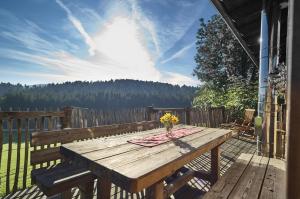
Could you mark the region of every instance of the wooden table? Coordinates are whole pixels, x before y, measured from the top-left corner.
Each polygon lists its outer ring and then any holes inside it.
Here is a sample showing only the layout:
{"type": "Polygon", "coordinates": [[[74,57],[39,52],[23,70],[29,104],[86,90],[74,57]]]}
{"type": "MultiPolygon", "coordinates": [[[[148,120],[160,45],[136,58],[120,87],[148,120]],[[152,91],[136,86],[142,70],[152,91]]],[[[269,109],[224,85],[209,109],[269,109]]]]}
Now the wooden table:
{"type": "MultiPolygon", "coordinates": [[[[231,131],[224,129],[199,127],[183,125],[178,125],[174,128],[197,128],[199,132],[150,148],[126,142],[133,139],[161,133],[165,131],[163,128],[103,138],[66,144],[61,147],[60,152],[67,158],[76,164],[80,164],[93,172],[99,179],[98,188],[100,188],[98,195],[99,198],[110,198],[111,182],[130,192],[135,193],[147,188],[147,194],[151,192],[151,197],[157,199],[166,197],[166,193],[164,193],[164,180],[169,176],[197,157],[206,152],[211,151],[211,177],[212,183],[216,182],[219,177],[220,155],[219,146],[231,137],[231,131]]],[[[185,180],[190,179],[188,176],[185,180]]]]}

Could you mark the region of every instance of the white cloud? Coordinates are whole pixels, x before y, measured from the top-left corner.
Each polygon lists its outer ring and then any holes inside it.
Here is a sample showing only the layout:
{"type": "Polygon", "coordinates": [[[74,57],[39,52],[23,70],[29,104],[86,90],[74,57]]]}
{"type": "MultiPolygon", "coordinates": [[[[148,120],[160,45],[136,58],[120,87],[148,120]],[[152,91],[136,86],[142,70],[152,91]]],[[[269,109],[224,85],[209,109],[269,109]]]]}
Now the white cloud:
{"type": "Polygon", "coordinates": [[[162,82],[170,83],[172,84],[185,85],[198,86],[200,84],[199,80],[194,79],[188,76],[183,75],[178,73],[170,72],[165,72],[164,75],[164,79],[162,79],[162,82]]]}
{"type": "Polygon", "coordinates": [[[160,49],[159,42],[156,30],[154,23],[145,16],[141,10],[136,0],[128,0],[129,4],[130,3],[132,11],[132,16],[135,21],[140,23],[150,34],[156,50],[157,55],[161,54],[160,53],[160,49]]]}
{"type": "Polygon", "coordinates": [[[162,61],[160,62],[163,64],[175,59],[181,58],[186,52],[187,51],[194,46],[194,43],[192,43],[184,47],[169,57],[165,59],[162,61]]]}
{"type": "Polygon", "coordinates": [[[66,7],[60,0],[56,0],[57,4],[67,13],[68,18],[73,25],[81,35],[84,38],[85,42],[89,47],[89,53],[92,57],[95,53],[96,48],[94,42],[87,32],[85,30],[82,24],[72,13],[69,8],[66,7]]]}
{"type": "MultiPolygon", "coordinates": [[[[117,16],[106,21],[100,29],[92,35],[89,35],[82,25],[86,23],[86,20],[79,21],[75,15],[59,0],[56,0],[57,4],[67,13],[68,23],[72,24],[80,34],[83,39],[89,48],[89,54],[94,56],[81,57],[71,54],[75,51],[80,50],[78,45],[70,40],[53,35],[30,21],[23,21],[13,16],[10,20],[15,20],[5,26],[5,31],[1,33],[2,37],[13,41],[23,48],[19,48],[11,49],[0,47],[0,57],[2,57],[28,63],[47,68],[52,73],[46,74],[41,73],[38,71],[24,71],[24,80],[30,76],[34,78],[44,79],[48,82],[59,82],[81,80],[106,80],[123,78],[166,82],[169,83],[183,85],[197,85],[198,82],[190,77],[176,73],[158,71],[154,64],[156,60],[147,47],[147,42],[143,30],[147,30],[151,36],[151,38],[156,47],[156,51],[160,52],[160,47],[155,25],[143,14],[135,1],[131,1],[132,9],[132,16],[123,17],[117,16]]],[[[187,46],[173,55],[173,58],[179,57],[187,50],[187,46]]],[[[96,15],[89,12],[88,14],[97,17],[96,15]]],[[[15,74],[19,76],[23,73],[15,74]]],[[[0,73],[8,71],[0,71],[0,73]]]]}

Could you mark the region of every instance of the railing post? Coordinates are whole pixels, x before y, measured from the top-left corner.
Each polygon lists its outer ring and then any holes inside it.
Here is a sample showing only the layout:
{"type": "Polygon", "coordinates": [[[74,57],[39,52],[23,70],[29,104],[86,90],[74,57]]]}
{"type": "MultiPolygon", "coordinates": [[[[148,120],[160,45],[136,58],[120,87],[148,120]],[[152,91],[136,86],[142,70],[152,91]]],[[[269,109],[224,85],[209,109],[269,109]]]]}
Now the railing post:
{"type": "Polygon", "coordinates": [[[208,127],[213,128],[212,115],[212,108],[210,107],[209,106],[207,110],[208,112],[208,127]]]}
{"type": "Polygon", "coordinates": [[[70,107],[65,107],[63,108],[64,114],[64,116],[62,120],[62,129],[67,128],[71,128],[71,124],[72,110],[74,108],[70,107]]]}
{"type": "Polygon", "coordinates": [[[221,106],[222,118],[222,123],[227,123],[225,113],[225,106],[221,106]]]}
{"type": "Polygon", "coordinates": [[[191,115],[190,117],[191,113],[191,108],[190,107],[186,107],[185,110],[185,124],[187,125],[191,125],[191,115]]]}
{"type": "Polygon", "coordinates": [[[146,109],[146,118],[149,122],[150,121],[152,120],[153,106],[148,106],[146,109]]]}

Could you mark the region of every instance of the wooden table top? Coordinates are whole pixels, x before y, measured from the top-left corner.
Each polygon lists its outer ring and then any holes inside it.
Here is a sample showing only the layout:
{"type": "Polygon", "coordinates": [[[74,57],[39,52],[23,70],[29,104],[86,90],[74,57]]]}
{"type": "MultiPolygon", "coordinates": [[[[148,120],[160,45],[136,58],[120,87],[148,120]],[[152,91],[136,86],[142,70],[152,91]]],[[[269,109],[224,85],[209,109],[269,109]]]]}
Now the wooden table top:
{"type": "Polygon", "coordinates": [[[159,134],[166,131],[164,128],[155,129],[139,132],[101,138],[90,140],[65,144],[61,146],[60,151],[64,156],[71,159],[78,164],[82,164],[92,171],[97,177],[111,177],[112,182],[120,186],[130,192],[138,192],[161,180],[170,175],[183,166],[202,154],[223,143],[231,137],[231,130],[213,128],[199,127],[183,125],[176,125],[174,129],[187,128],[197,128],[199,132],[153,147],[146,147],[126,142],[129,140],[146,137],[146,136],[159,134]]]}

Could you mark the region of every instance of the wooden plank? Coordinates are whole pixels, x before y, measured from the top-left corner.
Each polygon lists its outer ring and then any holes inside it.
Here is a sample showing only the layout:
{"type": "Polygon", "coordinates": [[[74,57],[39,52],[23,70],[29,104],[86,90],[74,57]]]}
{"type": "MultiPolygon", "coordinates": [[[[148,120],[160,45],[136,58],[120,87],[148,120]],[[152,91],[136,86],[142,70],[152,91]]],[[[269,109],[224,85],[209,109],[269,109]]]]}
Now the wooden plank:
{"type": "MultiPolygon", "coordinates": [[[[121,183],[124,188],[131,192],[137,192],[148,186],[152,184],[159,179],[167,177],[180,168],[197,157],[206,152],[226,141],[231,135],[230,131],[226,130],[222,130],[212,135],[207,135],[206,140],[204,137],[200,137],[187,144],[191,147],[189,148],[183,148],[177,145],[164,150],[159,153],[147,155],[141,159],[139,158],[133,158],[127,155],[127,159],[131,159],[134,160],[122,166],[118,163],[116,165],[114,161],[106,161],[106,159],[100,160],[101,164],[100,166],[99,161],[92,162],[93,165],[89,168],[96,174],[106,168],[112,169],[114,173],[114,180],[116,180],[116,183],[121,183]],[[101,168],[102,165],[105,168],[101,168]],[[98,167],[101,170],[97,170],[98,167]]],[[[118,157],[116,155],[115,159],[116,161],[118,157]]],[[[140,154],[146,153],[141,151],[140,154]]]]}
{"type": "MultiPolygon", "coordinates": [[[[48,118],[47,122],[48,120],[48,130],[51,131],[53,127],[52,126],[53,120],[52,122],[52,117],[46,117],[48,118]]],[[[50,165],[50,161],[47,161],[47,167],[51,166],[50,165]]],[[[48,144],[47,147],[48,150],[51,146],[51,144],[48,144]]],[[[53,144],[56,146],[56,143],[53,144]]],[[[55,163],[56,165],[56,162],[55,163]]]]}
{"type": "Polygon", "coordinates": [[[97,161],[97,163],[101,162],[104,165],[114,169],[121,173],[127,174],[133,178],[148,172],[157,167],[166,163],[171,162],[175,159],[180,158],[185,155],[189,155],[190,152],[196,151],[204,146],[209,143],[215,143],[215,139],[225,136],[229,131],[211,131],[207,133],[205,132],[193,134],[177,140],[177,143],[171,142],[156,147],[148,148],[144,147],[139,150],[129,153],[120,154],[117,158],[123,162],[114,161],[117,159],[115,157],[102,159],[104,160],[97,161]],[[136,171],[130,167],[135,166],[141,167],[137,171],[136,171]],[[153,164],[146,166],[146,165],[153,160],[153,164]],[[121,158],[129,159],[127,161],[121,158]],[[155,161],[156,159],[160,159],[159,161],[155,161]],[[145,164],[146,167],[142,167],[145,164]],[[137,165],[142,164],[141,166],[137,165]],[[109,161],[111,158],[111,162],[109,161]]]}
{"type": "Polygon", "coordinates": [[[249,199],[258,198],[264,178],[269,158],[255,155],[239,180],[238,182],[229,196],[228,199],[236,198],[240,198],[242,195],[244,199],[249,199]]]}
{"type": "Polygon", "coordinates": [[[203,170],[198,170],[196,171],[195,172],[195,177],[206,181],[211,181],[211,173],[203,170]]]}
{"type": "Polygon", "coordinates": [[[23,189],[27,188],[26,187],[27,177],[28,163],[29,155],[28,157],[29,151],[29,128],[30,122],[29,124],[29,119],[25,119],[25,126],[26,124],[25,131],[25,135],[24,140],[25,144],[24,157],[24,167],[22,168],[24,168],[23,172],[24,170],[23,179],[23,189]]]}
{"type": "Polygon", "coordinates": [[[177,177],[176,179],[169,183],[168,184],[165,189],[164,196],[164,198],[168,198],[179,189],[183,186],[195,176],[195,171],[191,170],[189,170],[183,174],[182,175],[177,177]]]}
{"type": "Polygon", "coordinates": [[[253,156],[253,154],[248,154],[242,153],[238,158],[236,161],[230,168],[213,186],[209,192],[208,192],[204,195],[203,199],[228,198],[229,195],[235,186],[247,167],[251,160],[253,156]]]}
{"type": "Polygon", "coordinates": [[[211,181],[212,184],[216,183],[220,176],[220,146],[216,146],[218,147],[213,148],[211,151],[211,181]]]}
{"type": "MultiPolygon", "coordinates": [[[[159,129],[154,129],[146,131],[130,133],[119,135],[111,136],[103,138],[99,138],[91,140],[89,140],[81,142],[76,142],[65,144],[64,143],[63,148],[66,148],[76,152],[76,153],[80,154],[84,154],[95,151],[109,148],[114,147],[128,143],[128,140],[136,139],[154,135],[165,132],[165,130],[161,128],[159,129]]],[[[183,128],[183,126],[179,126],[175,129],[179,129],[183,128]]]]}
{"type": "Polygon", "coordinates": [[[13,125],[13,121],[14,120],[10,119],[8,121],[8,131],[9,129],[8,136],[8,152],[7,163],[6,180],[6,194],[10,193],[10,176],[11,164],[12,148],[13,130],[12,132],[13,125]]]}
{"type": "Polygon", "coordinates": [[[8,131],[9,129],[8,136],[9,134],[8,139],[8,152],[7,163],[6,180],[6,194],[10,193],[10,174],[11,166],[12,150],[12,146],[13,132],[12,127],[13,129],[13,121],[14,120],[10,119],[8,121],[8,131]]]}
{"type": "MultiPolygon", "coordinates": [[[[114,160],[114,156],[118,155],[125,154],[125,158],[123,160],[121,157],[118,159],[118,163],[115,161],[113,162],[119,164],[124,164],[128,161],[131,161],[131,159],[128,159],[128,153],[133,152],[129,155],[136,158],[140,158],[140,155],[144,156],[149,153],[159,152],[165,149],[168,149],[169,146],[174,146],[174,143],[170,142],[169,145],[161,147],[155,147],[150,150],[147,150],[147,153],[140,150],[147,149],[145,147],[127,142],[133,138],[124,137],[126,138],[116,139],[114,141],[105,143],[93,142],[93,146],[90,141],[89,143],[82,142],[69,149],[76,151],[76,154],[72,153],[76,156],[78,155],[81,157],[85,157],[92,161],[98,160],[112,157],[114,160]],[[87,147],[87,143],[89,146],[87,147]]],[[[158,129],[154,131],[149,131],[151,134],[147,134],[147,136],[153,134],[151,135],[155,135],[161,133],[165,131],[164,129],[158,129]]],[[[195,134],[184,139],[193,139],[199,137],[199,135],[195,134]]],[[[145,137],[142,135],[136,135],[136,138],[140,138],[145,137]]],[[[199,131],[202,129],[198,127],[199,131]]],[[[108,159],[106,159],[107,163],[108,159]]]]}
{"type": "Polygon", "coordinates": [[[89,181],[83,184],[81,184],[77,187],[80,189],[80,195],[82,199],[93,199],[94,182],[94,180],[90,181],[89,181]]]}
{"type": "Polygon", "coordinates": [[[17,134],[18,132],[17,141],[17,152],[16,165],[15,176],[13,188],[13,192],[15,192],[18,188],[19,177],[20,167],[20,161],[21,145],[21,132],[22,134],[21,127],[21,119],[17,119],[17,134]]]}
{"type": "Polygon", "coordinates": [[[49,148],[33,151],[31,151],[31,165],[41,164],[42,163],[51,161],[61,159],[62,157],[62,155],[58,152],[60,152],[60,148],[58,147],[52,147],[54,148],[49,148]]]}
{"type": "MultiPolygon", "coordinates": [[[[38,119],[36,118],[34,118],[34,128],[37,132],[38,128],[38,119]]],[[[33,145],[30,146],[34,148],[33,149],[32,151],[36,151],[37,150],[37,146],[33,145]]],[[[33,170],[36,169],[36,165],[31,165],[33,166],[33,170]]],[[[32,137],[31,139],[32,134],[30,134],[30,143],[31,141],[32,137]]]]}
{"type": "Polygon", "coordinates": [[[288,144],[287,151],[287,183],[286,188],[287,198],[298,198],[300,195],[299,180],[300,182],[300,143],[300,136],[299,132],[300,126],[300,101],[299,103],[300,95],[299,89],[300,87],[300,69],[299,65],[300,61],[299,51],[300,47],[300,26],[299,22],[300,12],[300,0],[289,0],[288,5],[288,25],[287,30],[288,34],[287,39],[287,63],[288,79],[287,86],[288,84],[287,101],[287,140],[288,144]]]}
{"type": "MultiPolygon", "coordinates": [[[[93,156],[89,156],[89,154],[79,154],[81,155],[73,154],[79,158],[84,158],[89,160],[90,161],[105,165],[108,168],[115,168],[138,161],[153,155],[158,154],[171,149],[171,147],[175,148],[179,146],[172,142],[168,142],[168,143],[160,145],[160,146],[150,148],[137,145],[129,143],[127,143],[127,146],[139,146],[136,150],[128,151],[124,150],[125,153],[120,153],[113,156],[108,156],[107,157],[106,152],[112,150],[110,149],[106,150],[100,154],[100,153],[95,152],[97,153],[93,156]]],[[[185,142],[198,139],[209,133],[210,132],[206,132],[202,134],[204,135],[195,134],[182,138],[181,142],[185,142]]]]}
{"type": "Polygon", "coordinates": [[[125,133],[126,132],[130,132],[146,130],[157,127],[159,123],[156,121],[146,121],[142,122],[122,124],[110,125],[105,125],[97,127],[86,128],[70,129],[66,129],[55,131],[48,131],[47,133],[41,132],[36,132],[32,133],[31,142],[31,146],[36,146],[56,143],[58,142],[62,143],[66,143],[74,141],[74,140],[89,139],[106,136],[108,136],[125,133]]]}
{"type": "MultiPolygon", "coordinates": [[[[41,117],[39,121],[39,127],[40,131],[44,131],[45,127],[44,128],[45,124],[45,117],[41,117]]],[[[44,150],[45,145],[42,145],[40,146],[41,150],[44,150]]],[[[43,163],[41,163],[40,166],[41,169],[43,167],[43,163]]]]}
{"type": "Polygon", "coordinates": [[[164,199],[164,183],[162,180],[154,184],[147,189],[146,197],[150,199],[164,199]]]}
{"type": "Polygon", "coordinates": [[[273,159],[273,158],[269,160],[269,162],[266,174],[262,188],[260,196],[260,199],[285,199],[286,197],[285,191],[286,189],[286,180],[285,182],[286,174],[286,165],[284,161],[277,159],[273,159]]]}
{"type": "Polygon", "coordinates": [[[98,179],[97,182],[97,198],[100,199],[110,199],[111,187],[112,183],[109,175],[104,175],[103,177],[98,179]]]}
{"type": "Polygon", "coordinates": [[[37,171],[37,173],[33,174],[35,181],[35,182],[39,187],[47,196],[51,196],[60,193],[77,186],[79,185],[83,185],[94,180],[94,176],[91,173],[91,172],[83,168],[78,167],[78,166],[66,164],[61,164],[56,167],[46,170],[46,169],[42,172],[37,171]]]}
{"type": "MultiPolygon", "coordinates": [[[[157,133],[157,131],[161,131],[161,129],[155,129],[153,130],[146,131],[144,132],[140,132],[132,134],[126,134],[121,136],[117,134],[117,137],[120,139],[116,139],[116,136],[106,137],[108,138],[90,140],[82,142],[76,143],[65,144],[64,146],[72,146],[75,148],[73,149],[78,149],[78,152],[85,153],[89,153],[87,152],[98,150],[105,149],[121,145],[127,143],[127,140],[132,139],[139,138],[142,136],[146,136],[157,133]]],[[[31,153],[31,164],[34,165],[41,163],[47,162],[60,159],[64,157],[60,154],[60,147],[51,147],[53,148],[49,148],[33,151],[31,153]]],[[[109,152],[112,153],[112,151],[109,152]]]]}
{"type": "Polygon", "coordinates": [[[21,119],[32,118],[45,116],[44,117],[50,116],[57,117],[64,117],[64,112],[60,111],[61,112],[56,112],[38,111],[32,111],[30,112],[26,111],[11,111],[7,112],[0,112],[0,119],[7,119],[12,118],[17,119],[21,119]]]}

